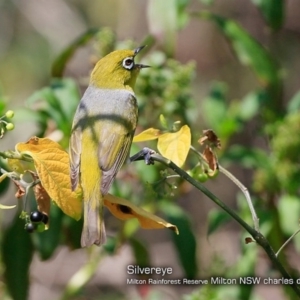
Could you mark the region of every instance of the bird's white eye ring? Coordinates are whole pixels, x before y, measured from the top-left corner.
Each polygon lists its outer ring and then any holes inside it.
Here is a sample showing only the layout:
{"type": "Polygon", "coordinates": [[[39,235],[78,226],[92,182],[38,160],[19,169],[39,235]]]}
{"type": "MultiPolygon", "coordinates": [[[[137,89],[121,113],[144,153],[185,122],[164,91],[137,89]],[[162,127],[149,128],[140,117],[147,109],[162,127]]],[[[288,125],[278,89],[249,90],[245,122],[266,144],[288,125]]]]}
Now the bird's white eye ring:
{"type": "Polygon", "coordinates": [[[133,57],[128,57],[124,59],[122,65],[123,63],[123,67],[128,70],[129,70],[133,69],[134,65],[134,62],[133,57]]]}

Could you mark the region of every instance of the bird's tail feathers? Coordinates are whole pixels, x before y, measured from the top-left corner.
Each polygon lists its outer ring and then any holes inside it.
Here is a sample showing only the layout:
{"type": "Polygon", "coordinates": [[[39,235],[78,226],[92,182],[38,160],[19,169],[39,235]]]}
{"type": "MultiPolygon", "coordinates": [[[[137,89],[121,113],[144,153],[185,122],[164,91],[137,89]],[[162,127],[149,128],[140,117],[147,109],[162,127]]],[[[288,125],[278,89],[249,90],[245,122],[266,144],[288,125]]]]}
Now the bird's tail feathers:
{"type": "Polygon", "coordinates": [[[99,200],[100,199],[92,199],[88,200],[84,200],[84,224],[81,237],[81,247],[87,247],[91,246],[95,244],[99,246],[106,242],[106,235],[105,226],[103,218],[103,206],[99,200]]]}

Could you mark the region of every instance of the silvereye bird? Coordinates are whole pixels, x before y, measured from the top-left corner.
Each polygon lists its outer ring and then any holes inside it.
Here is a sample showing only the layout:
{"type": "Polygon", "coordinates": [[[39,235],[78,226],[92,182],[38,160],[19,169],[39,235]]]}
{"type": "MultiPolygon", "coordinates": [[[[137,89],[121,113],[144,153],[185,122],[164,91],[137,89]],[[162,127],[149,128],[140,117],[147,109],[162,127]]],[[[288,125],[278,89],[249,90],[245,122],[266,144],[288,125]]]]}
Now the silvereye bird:
{"type": "Polygon", "coordinates": [[[137,101],[133,90],[140,69],[148,66],[135,63],[134,58],[145,46],[132,50],[118,50],[109,54],[98,61],[92,72],[89,85],[84,94],[78,106],[74,117],[69,147],[71,187],[74,192],[79,183],[83,191],[84,224],[81,237],[81,247],[87,247],[93,244],[100,245],[106,242],[105,227],[103,217],[103,198],[107,193],[117,173],[128,156],[138,118],[138,110],[137,101]]]}

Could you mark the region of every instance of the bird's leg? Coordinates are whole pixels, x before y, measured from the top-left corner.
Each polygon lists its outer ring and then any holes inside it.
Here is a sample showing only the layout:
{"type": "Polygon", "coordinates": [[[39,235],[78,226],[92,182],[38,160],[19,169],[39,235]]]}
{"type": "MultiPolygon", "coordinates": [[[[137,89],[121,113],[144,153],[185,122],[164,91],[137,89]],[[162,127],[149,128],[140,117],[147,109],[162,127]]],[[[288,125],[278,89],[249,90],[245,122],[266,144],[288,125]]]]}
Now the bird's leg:
{"type": "Polygon", "coordinates": [[[154,164],[154,161],[151,156],[152,155],[156,153],[155,151],[147,147],[144,147],[143,149],[134,155],[130,157],[130,162],[141,160],[144,160],[145,162],[145,164],[149,165],[154,164]]]}

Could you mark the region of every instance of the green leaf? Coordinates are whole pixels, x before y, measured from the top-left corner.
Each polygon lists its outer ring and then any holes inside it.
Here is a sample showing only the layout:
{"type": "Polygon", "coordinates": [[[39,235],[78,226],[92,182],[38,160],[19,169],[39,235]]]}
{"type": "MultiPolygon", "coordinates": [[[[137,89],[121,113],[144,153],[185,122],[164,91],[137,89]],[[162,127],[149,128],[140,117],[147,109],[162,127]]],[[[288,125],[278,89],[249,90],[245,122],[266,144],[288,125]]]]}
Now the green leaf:
{"type": "Polygon", "coordinates": [[[51,83],[51,88],[59,103],[59,108],[62,114],[62,116],[66,118],[66,120],[71,122],[80,99],[80,96],[79,91],[77,85],[74,80],[65,78],[63,79],[54,79],[51,83]]]}
{"type": "Polygon", "coordinates": [[[132,248],[134,255],[136,264],[142,267],[150,266],[150,259],[148,251],[146,247],[138,240],[132,237],[130,237],[129,240],[129,242],[132,248]]]}
{"type": "Polygon", "coordinates": [[[284,0],[252,0],[253,3],[259,8],[265,19],[272,29],[277,30],[281,28],[283,24],[284,18],[284,7],[285,5],[284,0]]]}
{"type": "MultiPolygon", "coordinates": [[[[6,192],[8,188],[10,183],[10,179],[6,177],[5,179],[0,182],[0,195],[6,192]]],[[[0,160],[0,168],[6,167],[6,165],[5,167],[2,160],[0,160]]],[[[2,175],[1,171],[0,174],[1,175],[2,175]]]]}
{"type": "Polygon", "coordinates": [[[38,102],[42,104],[42,109],[41,107],[38,111],[38,115],[42,114],[41,115],[40,118],[46,117],[45,123],[46,121],[47,123],[47,119],[51,119],[57,124],[61,124],[65,118],[61,115],[62,111],[60,102],[59,101],[50,87],[45,87],[35,92],[27,99],[26,103],[29,108],[31,108],[33,104],[37,103],[38,102]]]}
{"type": "Polygon", "coordinates": [[[268,51],[258,42],[244,29],[237,23],[234,20],[221,17],[206,11],[196,14],[199,18],[210,20],[215,23],[230,42],[240,62],[245,65],[251,67],[260,83],[262,87],[267,88],[271,96],[269,100],[272,105],[278,105],[276,101],[281,94],[282,86],[280,71],[277,63],[268,51]]]}
{"type": "Polygon", "coordinates": [[[68,136],[71,130],[72,121],[75,111],[80,99],[79,91],[75,82],[71,79],[54,79],[49,87],[42,88],[31,95],[27,100],[27,104],[30,109],[17,111],[16,117],[20,121],[30,120],[39,123],[42,134],[48,126],[49,120],[54,121],[56,125],[64,134],[64,136],[68,136]],[[34,104],[39,107],[37,112],[33,113],[31,108],[34,104]]]}
{"type": "Polygon", "coordinates": [[[64,238],[66,244],[72,249],[77,249],[81,248],[80,239],[81,241],[81,233],[83,226],[83,218],[77,221],[67,215],[64,215],[63,218],[64,234],[63,238],[64,238]]]}
{"type": "Polygon", "coordinates": [[[300,91],[298,91],[292,98],[289,102],[287,108],[288,112],[290,113],[294,112],[298,112],[300,109],[300,91]]]}
{"type": "Polygon", "coordinates": [[[210,126],[214,126],[215,130],[219,131],[215,127],[222,122],[226,118],[227,112],[227,103],[226,97],[227,91],[227,87],[224,83],[218,82],[216,82],[212,85],[209,96],[207,97],[203,103],[204,114],[203,115],[205,116],[206,122],[208,122],[210,126]]]}
{"type": "Polygon", "coordinates": [[[225,83],[219,82],[215,82],[212,87],[209,96],[204,100],[203,105],[203,115],[205,119],[209,126],[213,128],[218,134],[218,136],[224,140],[229,137],[234,133],[238,131],[240,123],[233,114],[232,114],[228,105],[226,96],[227,92],[227,87],[225,83]]]}
{"type": "Polygon", "coordinates": [[[259,112],[261,105],[262,99],[261,95],[262,97],[261,91],[255,91],[248,94],[241,100],[240,105],[240,111],[238,115],[238,116],[241,120],[246,121],[250,120],[259,112]]]}
{"type": "MultiPolygon", "coordinates": [[[[119,246],[119,241],[117,237],[107,237],[107,241],[106,242],[103,246],[104,249],[106,253],[110,255],[114,255],[119,246]]],[[[80,236],[78,240],[80,241],[80,236]]]]}
{"type": "Polygon", "coordinates": [[[280,199],[278,203],[278,211],[281,227],[283,231],[286,235],[290,235],[299,227],[300,211],[300,201],[299,197],[294,196],[290,195],[283,195],[280,199]]]}
{"type": "Polygon", "coordinates": [[[225,224],[232,219],[231,218],[226,212],[222,210],[213,209],[209,212],[208,217],[208,225],[207,234],[208,236],[214,232],[220,227],[225,224]]]}
{"type": "Polygon", "coordinates": [[[4,276],[8,290],[14,300],[28,300],[29,280],[29,267],[32,259],[33,253],[33,248],[30,236],[24,229],[24,221],[17,217],[16,217],[12,225],[4,232],[1,247],[3,261],[5,268],[4,276]]]}
{"type": "Polygon", "coordinates": [[[178,205],[173,204],[169,203],[161,203],[159,207],[163,212],[165,214],[168,221],[177,226],[180,233],[180,235],[172,234],[172,238],[178,254],[180,261],[185,272],[185,276],[188,278],[195,278],[198,269],[196,255],[196,249],[197,245],[195,236],[192,230],[190,221],[188,216],[178,205]]]}
{"type": "Polygon", "coordinates": [[[81,35],[56,58],[52,66],[52,70],[51,73],[53,77],[58,77],[58,78],[62,77],[65,68],[67,63],[71,59],[75,52],[78,48],[84,45],[88,42],[98,33],[99,29],[90,29],[85,32],[81,35]]]}

